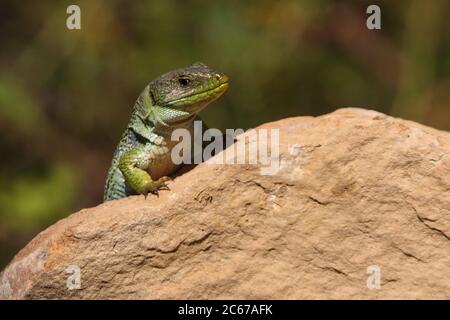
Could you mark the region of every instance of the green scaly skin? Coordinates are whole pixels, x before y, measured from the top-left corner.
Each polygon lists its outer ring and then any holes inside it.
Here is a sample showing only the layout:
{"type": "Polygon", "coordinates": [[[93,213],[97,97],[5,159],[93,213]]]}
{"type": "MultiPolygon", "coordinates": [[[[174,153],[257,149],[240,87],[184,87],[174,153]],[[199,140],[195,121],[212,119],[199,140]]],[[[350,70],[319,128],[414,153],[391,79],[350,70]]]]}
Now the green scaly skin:
{"type": "Polygon", "coordinates": [[[215,71],[201,63],[196,63],[188,67],[172,71],[162,75],[151,81],[139,96],[134,106],[130,121],[115,151],[105,184],[104,201],[122,198],[134,194],[141,194],[156,193],[161,189],[167,189],[166,181],[170,179],[167,177],[180,167],[171,161],[171,151],[176,142],[172,142],[170,138],[174,129],[185,128],[193,132],[193,121],[198,119],[197,114],[209,104],[223,94],[228,87],[228,77],[224,74],[215,71]]]}

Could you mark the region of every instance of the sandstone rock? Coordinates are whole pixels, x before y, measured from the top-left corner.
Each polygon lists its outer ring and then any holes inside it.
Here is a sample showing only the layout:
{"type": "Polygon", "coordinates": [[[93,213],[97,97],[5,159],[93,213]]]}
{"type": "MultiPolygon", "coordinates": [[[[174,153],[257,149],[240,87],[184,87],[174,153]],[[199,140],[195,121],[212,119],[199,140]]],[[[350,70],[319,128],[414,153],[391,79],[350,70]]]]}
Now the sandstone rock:
{"type": "Polygon", "coordinates": [[[280,128],[280,168],[276,175],[261,175],[258,165],[216,165],[204,163],[170,183],[171,191],[162,191],[159,196],[137,196],[110,202],[72,214],[41,233],[20,252],[3,272],[0,278],[0,297],[18,299],[77,298],[198,299],[227,298],[251,299],[424,298],[450,298],[450,134],[407,121],[392,118],[376,112],[359,109],[342,109],[320,117],[295,117],[267,124],[259,128],[280,128]],[[67,268],[74,265],[80,268],[80,289],[69,290],[67,268]],[[368,288],[371,268],[380,268],[381,288],[368,288]]]}

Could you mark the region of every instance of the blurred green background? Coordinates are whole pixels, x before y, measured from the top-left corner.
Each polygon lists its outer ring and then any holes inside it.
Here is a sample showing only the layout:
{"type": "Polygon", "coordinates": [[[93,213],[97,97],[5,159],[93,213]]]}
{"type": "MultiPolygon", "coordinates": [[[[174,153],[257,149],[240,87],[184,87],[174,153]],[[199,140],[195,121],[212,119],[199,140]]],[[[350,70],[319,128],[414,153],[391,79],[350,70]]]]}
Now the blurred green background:
{"type": "Polygon", "coordinates": [[[224,97],[202,112],[202,117],[209,126],[219,128],[250,128],[266,122],[290,116],[324,114],[342,106],[362,106],[445,130],[450,130],[450,34],[447,20],[450,15],[450,1],[342,1],[320,0],[290,1],[102,1],[23,1],[1,0],[0,10],[0,269],[37,233],[57,220],[81,208],[94,206],[102,201],[103,184],[113,151],[126,125],[133,104],[139,93],[151,79],[166,71],[200,61],[227,73],[231,79],[230,89],[224,97]],[[378,4],[382,11],[382,30],[372,31],[366,28],[366,9],[369,4],[378,4]],[[67,30],[66,25],[66,7],[75,3],[81,7],[81,30],[67,30]]]}

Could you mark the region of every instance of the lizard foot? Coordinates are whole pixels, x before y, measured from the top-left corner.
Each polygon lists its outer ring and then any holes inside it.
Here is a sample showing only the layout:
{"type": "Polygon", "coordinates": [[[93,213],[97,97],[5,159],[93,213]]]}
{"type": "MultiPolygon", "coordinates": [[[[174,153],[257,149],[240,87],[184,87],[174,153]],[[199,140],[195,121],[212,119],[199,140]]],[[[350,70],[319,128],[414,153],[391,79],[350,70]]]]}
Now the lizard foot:
{"type": "Polygon", "coordinates": [[[144,194],[146,199],[149,193],[159,196],[159,190],[170,190],[169,186],[165,183],[168,181],[172,181],[172,179],[171,178],[167,176],[164,176],[155,181],[152,181],[150,185],[146,188],[146,192],[144,194]]]}

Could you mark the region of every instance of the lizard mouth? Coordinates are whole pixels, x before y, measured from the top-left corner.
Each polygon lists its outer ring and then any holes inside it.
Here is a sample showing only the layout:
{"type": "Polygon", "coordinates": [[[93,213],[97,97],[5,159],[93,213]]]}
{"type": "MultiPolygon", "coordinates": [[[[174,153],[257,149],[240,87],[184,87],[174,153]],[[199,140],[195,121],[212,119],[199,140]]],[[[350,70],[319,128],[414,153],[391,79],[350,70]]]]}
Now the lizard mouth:
{"type": "Polygon", "coordinates": [[[188,122],[192,120],[196,117],[198,112],[211,102],[215,100],[223,94],[227,90],[228,86],[228,82],[224,82],[215,87],[211,89],[207,90],[177,99],[171,101],[167,104],[181,108],[185,112],[186,116],[181,116],[177,120],[169,122],[172,126],[179,125],[188,122]]]}
{"type": "Polygon", "coordinates": [[[200,98],[199,101],[203,100],[202,97],[205,97],[207,101],[208,97],[217,96],[217,97],[224,93],[227,90],[228,86],[228,82],[225,82],[220,84],[214,88],[200,92],[201,93],[196,93],[189,96],[187,97],[191,98],[193,97],[200,98]]]}
{"type": "Polygon", "coordinates": [[[216,99],[222,95],[227,89],[229,85],[229,80],[226,75],[222,75],[219,84],[213,88],[208,89],[200,92],[193,93],[189,95],[176,99],[167,102],[168,105],[181,107],[186,106],[186,107],[193,106],[206,102],[210,102],[216,99]]]}

